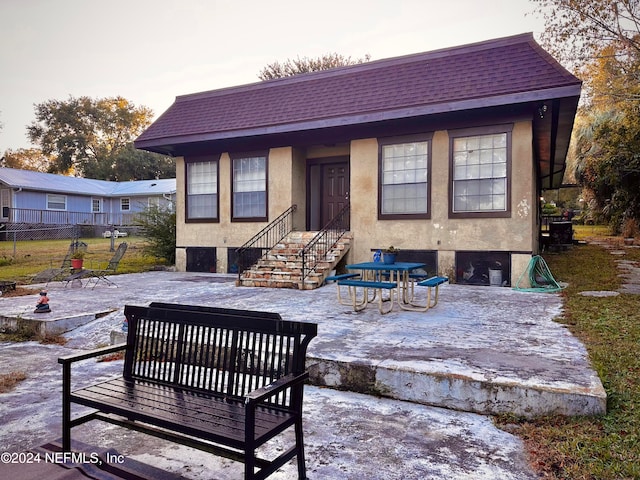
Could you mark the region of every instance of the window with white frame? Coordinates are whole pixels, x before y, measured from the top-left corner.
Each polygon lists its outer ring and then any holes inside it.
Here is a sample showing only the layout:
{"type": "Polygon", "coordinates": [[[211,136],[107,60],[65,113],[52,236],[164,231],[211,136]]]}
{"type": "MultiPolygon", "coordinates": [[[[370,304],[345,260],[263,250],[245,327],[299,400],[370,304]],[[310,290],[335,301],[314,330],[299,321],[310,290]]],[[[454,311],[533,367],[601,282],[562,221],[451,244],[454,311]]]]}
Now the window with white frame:
{"type": "Polygon", "coordinates": [[[130,211],[131,206],[130,203],[130,198],[125,197],[120,199],[120,207],[121,211],[130,211]]]}
{"type": "Polygon", "coordinates": [[[67,199],[66,195],[47,194],[47,210],[67,210],[67,199]]]}
{"type": "Polygon", "coordinates": [[[218,218],[218,160],[213,161],[206,161],[190,162],[186,163],[186,220],[214,220],[218,218]]]}
{"type": "Polygon", "coordinates": [[[100,198],[92,198],[92,213],[98,213],[102,212],[102,199],[100,198]]]}
{"type": "Polygon", "coordinates": [[[237,158],[233,158],[233,178],[232,182],[233,196],[233,220],[263,220],[267,218],[267,160],[266,156],[249,156],[251,157],[237,158]]]}
{"type": "Polygon", "coordinates": [[[380,196],[379,206],[380,218],[396,218],[400,216],[404,218],[428,218],[430,213],[429,197],[430,191],[429,179],[430,161],[430,140],[424,136],[420,138],[380,140],[380,196]]]}
{"type": "Polygon", "coordinates": [[[505,216],[509,211],[509,182],[511,131],[498,131],[493,133],[463,136],[453,136],[451,141],[452,167],[452,203],[451,208],[452,214],[466,215],[485,214],[489,216],[505,216]]]}

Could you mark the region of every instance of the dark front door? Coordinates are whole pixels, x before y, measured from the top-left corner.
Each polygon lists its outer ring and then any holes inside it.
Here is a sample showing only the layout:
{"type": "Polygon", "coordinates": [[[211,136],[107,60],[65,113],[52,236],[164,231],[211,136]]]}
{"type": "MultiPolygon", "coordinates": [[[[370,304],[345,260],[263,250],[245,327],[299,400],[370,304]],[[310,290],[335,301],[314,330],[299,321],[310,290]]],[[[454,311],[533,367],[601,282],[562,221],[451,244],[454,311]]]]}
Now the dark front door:
{"type": "MultiPolygon", "coordinates": [[[[322,189],[321,212],[321,225],[324,226],[338,214],[342,208],[349,203],[349,163],[348,162],[332,163],[322,164],[322,189]]],[[[349,223],[347,219],[346,227],[348,228],[349,223]]]]}

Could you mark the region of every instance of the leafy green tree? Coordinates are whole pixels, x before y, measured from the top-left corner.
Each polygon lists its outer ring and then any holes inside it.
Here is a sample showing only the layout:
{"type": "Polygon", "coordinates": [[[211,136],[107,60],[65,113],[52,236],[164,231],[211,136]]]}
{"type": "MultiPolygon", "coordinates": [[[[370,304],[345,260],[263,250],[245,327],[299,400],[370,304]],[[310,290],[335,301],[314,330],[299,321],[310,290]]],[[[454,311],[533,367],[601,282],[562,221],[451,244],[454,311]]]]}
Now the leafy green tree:
{"type": "Polygon", "coordinates": [[[585,83],[585,95],[574,130],[575,177],[584,188],[584,200],[593,209],[592,216],[601,216],[616,228],[629,219],[640,220],[640,79],[640,2],[633,0],[532,0],[537,6],[537,11],[545,18],[545,31],[542,37],[543,44],[558,58],[571,65],[585,83]]]}
{"type": "Polygon", "coordinates": [[[587,128],[580,129],[575,137],[579,147],[580,154],[576,175],[586,191],[586,199],[595,210],[601,212],[617,231],[627,219],[633,219],[637,222],[640,218],[640,127],[637,114],[622,110],[617,112],[610,110],[591,114],[591,122],[587,128]]]}
{"type": "Polygon", "coordinates": [[[144,252],[149,255],[160,258],[164,258],[169,264],[175,264],[176,236],[176,213],[172,209],[165,207],[160,207],[155,205],[149,207],[137,215],[136,223],[142,227],[141,234],[146,240],[146,244],[144,248],[144,252]]]}
{"type": "Polygon", "coordinates": [[[619,230],[623,223],[631,219],[640,220],[640,115],[640,83],[637,79],[637,74],[640,70],[640,53],[634,52],[624,57],[613,55],[611,46],[607,46],[597,58],[586,68],[592,93],[587,105],[580,110],[580,118],[573,136],[576,154],[576,177],[584,189],[584,196],[594,213],[610,223],[614,230],[619,230]]]}
{"type": "Polygon", "coordinates": [[[344,56],[337,53],[329,53],[320,57],[314,58],[307,57],[292,59],[288,59],[283,63],[276,61],[263,68],[257,76],[262,80],[270,80],[280,78],[288,77],[299,74],[325,70],[350,65],[364,63],[370,61],[370,55],[366,53],[365,58],[353,59],[349,56],[344,56]]]}
{"type": "MultiPolygon", "coordinates": [[[[76,98],[71,95],[67,101],[50,100],[35,106],[36,120],[27,127],[28,136],[32,142],[40,147],[44,154],[52,156],[53,162],[50,170],[54,173],[73,173],[89,178],[129,180],[136,178],[129,176],[131,168],[117,172],[118,162],[124,163],[119,155],[132,145],[133,140],[152,122],[152,111],[146,107],[138,107],[122,97],[95,99],[85,96],[76,98]]],[[[153,173],[145,172],[146,179],[155,178],[157,172],[161,168],[151,168],[153,173]]]]}
{"type": "Polygon", "coordinates": [[[136,149],[131,142],[114,152],[109,156],[109,160],[96,165],[93,171],[94,178],[99,178],[114,181],[141,180],[159,178],[175,178],[176,174],[176,168],[174,159],[168,156],[136,149]]]}
{"type": "Polygon", "coordinates": [[[28,149],[21,148],[16,150],[8,149],[5,151],[0,162],[0,166],[4,167],[44,172],[48,172],[51,163],[51,159],[42,153],[42,150],[33,148],[28,149]]]}

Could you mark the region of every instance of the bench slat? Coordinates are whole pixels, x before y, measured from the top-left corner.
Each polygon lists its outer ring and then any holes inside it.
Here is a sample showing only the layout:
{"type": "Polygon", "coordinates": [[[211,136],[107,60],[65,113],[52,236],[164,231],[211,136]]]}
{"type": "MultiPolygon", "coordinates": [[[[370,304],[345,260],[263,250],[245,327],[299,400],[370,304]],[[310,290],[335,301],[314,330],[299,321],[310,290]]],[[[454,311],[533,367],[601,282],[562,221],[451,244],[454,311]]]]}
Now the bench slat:
{"type": "Polygon", "coordinates": [[[354,280],[347,280],[342,280],[338,282],[339,285],[371,288],[390,289],[397,288],[397,282],[378,282],[374,281],[354,280]]]}
{"type": "MultiPolygon", "coordinates": [[[[245,442],[244,431],[245,413],[244,402],[237,400],[229,400],[209,394],[172,387],[165,387],[138,381],[127,381],[117,378],[96,385],[75,391],[71,397],[74,402],[126,417],[132,420],[149,421],[155,424],[162,422],[161,426],[181,433],[203,437],[212,441],[231,439],[235,448],[242,448],[245,442]]],[[[295,416],[291,413],[274,408],[259,406],[256,410],[255,429],[255,440],[259,441],[274,430],[289,424],[295,416]]]]}
{"type": "Polygon", "coordinates": [[[359,278],[361,274],[355,273],[347,273],[343,274],[340,274],[331,276],[327,276],[325,279],[326,282],[332,281],[336,281],[348,279],[359,278]]]}
{"type": "Polygon", "coordinates": [[[416,284],[420,286],[434,287],[444,283],[448,281],[448,277],[443,277],[435,276],[419,282],[416,284]]]}
{"type": "Polygon", "coordinates": [[[129,360],[125,362],[125,377],[164,382],[187,388],[206,389],[222,395],[242,397],[251,391],[269,384],[280,376],[290,373],[296,368],[292,361],[295,345],[292,336],[271,335],[260,332],[243,332],[203,325],[182,325],[172,322],[162,322],[138,318],[137,326],[130,326],[139,330],[134,338],[135,346],[129,360]]]}

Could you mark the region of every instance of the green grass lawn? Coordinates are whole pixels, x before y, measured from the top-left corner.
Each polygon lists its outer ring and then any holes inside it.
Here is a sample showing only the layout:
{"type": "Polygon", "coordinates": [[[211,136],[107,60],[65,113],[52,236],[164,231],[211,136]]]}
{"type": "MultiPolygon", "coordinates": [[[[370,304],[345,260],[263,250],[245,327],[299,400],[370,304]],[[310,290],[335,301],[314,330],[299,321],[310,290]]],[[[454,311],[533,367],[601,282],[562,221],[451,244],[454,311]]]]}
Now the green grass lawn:
{"type": "Polygon", "coordinates": [[[587,238],[594,237],[612,237],[612,235],[610,227],[606,225],[574,225],[573,228],[574,234],[574,238],[578,240],[583,240],[587,238]]]}
{"type": "MultiPolygon", "coordinates": [[[[28,284],[32,276],[38,272],[52,267],[59,268],[69,248],[70,239],[63,240],[47,240],[19,241],[14,245],[13,241],[0,241],[0,280],[16,281],[20,284],[28,284]]],[[[147,271],[159,264],[163,264],[163,260],[145,255],[143,249],[145,242],[144,238],[135,236],[116,239],[115,246],[124,241],[128,243],[128,249],[119,265],[117,273],[131,273],[147,271]]],[[[87,253],[84,259],[84,268],[104,268],[114,254],[110,250],[111,240],[102,238],[81,238],[80,240],[88,244],[87,253]]]]}
{"type": "MultiPolygon", "coordinates": [[[[570,284],[563,293],[565,307],[563,316],[556,320],[565,324],[585,344],[594,368],[599,374],[608,396],[607,414],[600,417],[581,418],[549,417],[529,421],[521,419],[517,430],[526,443],[533,464],[546,478],[569,479],[640,479],[640,295],[622,294],[616,297],[586,297],[578,294],[583,290],[617,290],[622,283],[615,262],[618,258],[599,245],[575,246],[567,251],[543,255],[556,280],[570,284]]],[[[595,234],[591,232],[579,232],[584,236],[603,236],[616,245],[621,244],[621,239],[608,236],[608,232],[603,230],[595,234]]],[[[624,259],[640,262],[640,249],[629,248],[624,259]]],[[[513,422],[513,419],[499,418],[498,423],[513,422]]]]}

